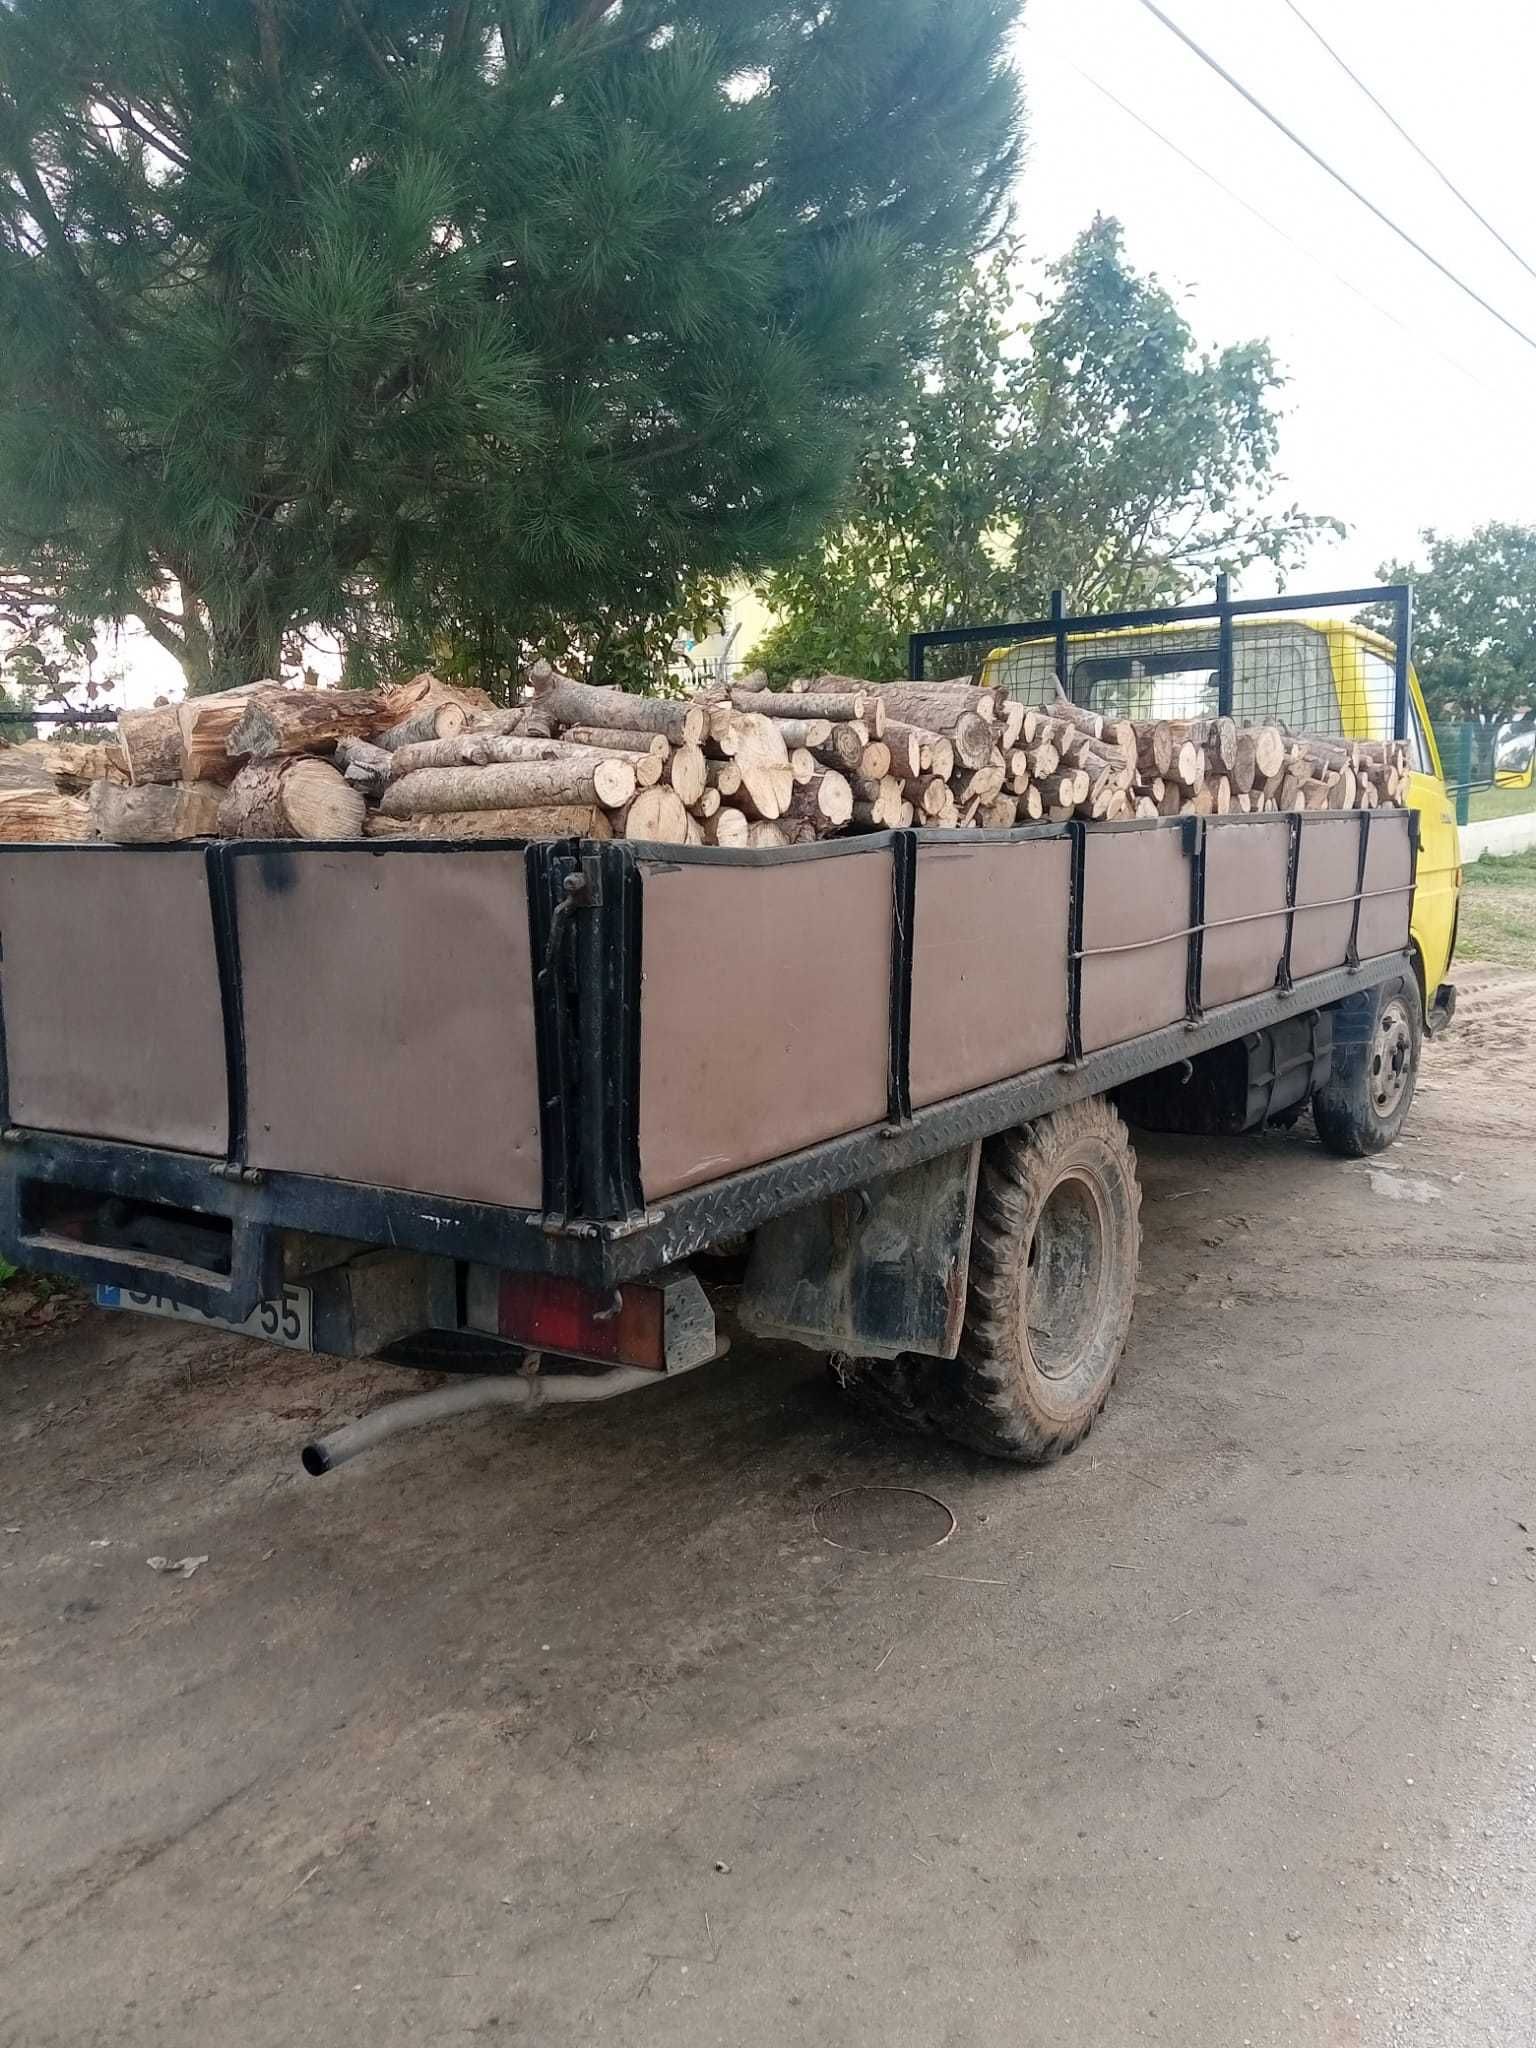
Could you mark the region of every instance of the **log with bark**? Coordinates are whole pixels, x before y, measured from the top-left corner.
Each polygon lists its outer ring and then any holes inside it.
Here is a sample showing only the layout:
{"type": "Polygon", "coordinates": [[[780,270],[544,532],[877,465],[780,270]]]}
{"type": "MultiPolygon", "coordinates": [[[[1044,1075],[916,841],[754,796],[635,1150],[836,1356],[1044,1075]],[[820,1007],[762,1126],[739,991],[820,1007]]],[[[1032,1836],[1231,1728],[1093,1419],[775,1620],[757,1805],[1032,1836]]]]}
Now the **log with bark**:
{"type": "Polygon", "coordinates": [[[645,697],[613,688],[582,684],[557,672],[548,662],[539,661],[529,670],[534,706],[552,720],[558,730],[568,725],[593,726],[662,735],[673,745],[699,745],[705,734],[705,709],[696,702],[645,697]]]}
{"type": "Polygon", "coordinates": [[[367,809],[363,798],[330,763],[306,755],[272,761],[254,762],[241,769],[224,794],[218,815],[218,829],[225,838],[282,839],[337,839],[359,836],[367,809]]]}
{"type": "Polygon", "coordinates": [[[229,750],[228,741],[243,719],[253,693],[282,686],[271,682],[258,682],[213,694],[186,697],[176,708],[182,755],[182,775],[187,781],[207,780],[229,782],[242,764],[229,750]]]}
{"type": "Polygon", "coordinates": [[[124,710],[119,714],[118,728],[128,767],[130,781],[135,784],[173,782],[182,779],[183,745],[178,706],[163,704],[141,710],[124,710]]]}
{"type": "Polygon", "coordinates": [[[220,806],[226,793],[223,784],[207,781],[125,786],[101,779],[92,785],[88,800],[95,836],[105,840],[134,844],[171,843],[218,836],[220,806]]]}
{"type": "Polygon", "coordinates": [[[609,814],[597,806],[531,806],[513,810],[483,810],[441,813],[399,818],[377,813],[365,820],[364,833],[369,837],[484,840],[491,839],[582,838],[607,841],[615,835],[609,814]]]}
{"type": "Polygon", "coordinates": [[[390,784],[380,806],[385,815],[400,816],[478,809],[511,809],[534,806],[599,804],[613,811],[625,806],[636,793],[636,778],[632,764],[616,757],[591,756],[572,751],[550,760],[520,760],[473,766],[417,769],[390,784]]]}
{"type": "Polygon", "coordinates": [[[342,737],[370,737],[378,731],[386,711],[380,696],[356,690],[289,688],[274,684],[246,691],[240,718],[230,727],[225,740],[226,755],[259,761],[329,750],[342,737]]]}
{"type": "Polygon", "coordinates": [[[88,800],[57,790],[50,785],[41,787],[0,787],[0,842],[29,842],[82,841],[95,837],[88,800]]]}

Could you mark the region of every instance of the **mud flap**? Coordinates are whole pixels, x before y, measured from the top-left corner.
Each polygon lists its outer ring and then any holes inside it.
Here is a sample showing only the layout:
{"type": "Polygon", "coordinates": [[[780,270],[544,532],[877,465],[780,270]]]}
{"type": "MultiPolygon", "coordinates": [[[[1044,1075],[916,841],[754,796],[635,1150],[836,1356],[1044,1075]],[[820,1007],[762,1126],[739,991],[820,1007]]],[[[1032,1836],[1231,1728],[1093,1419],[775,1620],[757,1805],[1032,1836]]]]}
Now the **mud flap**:
{"type": "Polygon", "coordinates": [[[979,1142],[767,1222],[755,1235],[739,1307],[741,1326],[758,1335],[787,1338],[816,1348],[847,1351],[857,1356],[894,1357],[910,1351],[952,1359],[957,1353],[964,1318],[972,1221],[980,1153],[979,1142]]]}

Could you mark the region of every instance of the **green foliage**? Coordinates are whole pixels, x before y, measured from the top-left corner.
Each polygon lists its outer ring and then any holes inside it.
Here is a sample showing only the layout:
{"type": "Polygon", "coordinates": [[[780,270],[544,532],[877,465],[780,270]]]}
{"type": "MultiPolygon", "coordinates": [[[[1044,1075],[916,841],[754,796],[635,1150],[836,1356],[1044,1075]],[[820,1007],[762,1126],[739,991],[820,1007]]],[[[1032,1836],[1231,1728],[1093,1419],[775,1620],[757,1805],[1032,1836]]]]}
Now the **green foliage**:
{"type": "Polygon", "coordinates": [[[897,402],[885,407],[844,513],[822,541],[768,580],[764,592],[784,621],[750,657],[776,678],[828,669],[869,676],[902,673],[910,630],[1043,615],[1050,590],[1062,587],[1075,611],[1175,602],[1224,571],[1266,563],[1278,579],[1329,521],[1265,507],[1275,485],[1278,374],[1267,347],[1254,342],[1203,354],[1171,295],[1127,266],[1118,223],[1099,218],[1050,272],[1033,321],[1018,319],[1017,257],[1009,249],[952,282],[933,352],[911,372],[897,402]]]}
{"type": "Polygon", "coordinates": [[[1415,585],[1414,659],[1432,718],[1493,723],[1536,709],[1536,527],[1491,522],[1458,540],[1427,529],[1422,536],[1427,558],[1425,567],[1390,563],[1378,571],[1383,580],[1415,585]]]}
{"type": "Polygon", "coordinates": [[[551,616],[596,633],[608,617],[659,618],[676,604],[683,573],[738,574],[796,546],[824,514],[852,462],[860,413],[921,324],[925,279],[988,231],[1015,168],[1020,110],[1002,47],[1018,0],[1011,0],[463,0],[8,0],[0,20],[0,564],[17,570],[44,616],[69,629],[136,614],[202,688],[276,672],[286,637],[307,621],[369,645],[495,622],[498,636],[551,616]]]}

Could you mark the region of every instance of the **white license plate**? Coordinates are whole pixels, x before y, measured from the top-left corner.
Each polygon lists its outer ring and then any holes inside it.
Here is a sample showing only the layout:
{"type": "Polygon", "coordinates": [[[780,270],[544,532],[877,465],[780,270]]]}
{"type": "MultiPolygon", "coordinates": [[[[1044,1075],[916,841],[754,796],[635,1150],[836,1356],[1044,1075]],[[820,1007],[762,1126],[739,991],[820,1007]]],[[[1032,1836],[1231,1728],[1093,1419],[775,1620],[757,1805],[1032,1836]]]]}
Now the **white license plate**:
{"type": "Polygon", "coordinates": [[[302,1286],[285,1285],[281,1296],[261,1302],[243,1319],[235,1320],[207,1313],[163,1295],[100,1284],[95,1291],[98,1307],[127,1310],[192,1322],[203,1326],[246,1334],[277,1345],[305,1351],[312,1350],[311,1290],[302,1286]]]}

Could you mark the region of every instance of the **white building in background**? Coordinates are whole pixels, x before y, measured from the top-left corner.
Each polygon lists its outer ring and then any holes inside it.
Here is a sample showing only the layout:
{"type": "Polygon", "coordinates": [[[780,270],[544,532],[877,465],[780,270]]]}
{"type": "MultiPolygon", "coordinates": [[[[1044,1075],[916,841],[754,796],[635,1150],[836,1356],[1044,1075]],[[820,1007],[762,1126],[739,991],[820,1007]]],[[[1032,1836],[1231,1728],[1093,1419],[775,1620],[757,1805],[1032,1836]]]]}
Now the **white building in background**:
{"type": "Polygon", "coordinates": [[[715,630],[697,639],[681,634],[674,647],[679,673],[684,679],[723,681],[733,679],[746,671],[752,649],[769,629],[778,623],[778,617],[750,587],[743,584],[730,590],[723,618],[714,622],[715,630]]]}

